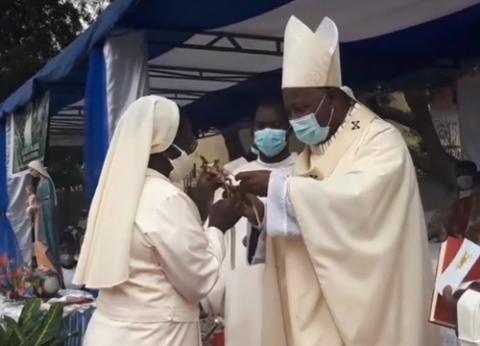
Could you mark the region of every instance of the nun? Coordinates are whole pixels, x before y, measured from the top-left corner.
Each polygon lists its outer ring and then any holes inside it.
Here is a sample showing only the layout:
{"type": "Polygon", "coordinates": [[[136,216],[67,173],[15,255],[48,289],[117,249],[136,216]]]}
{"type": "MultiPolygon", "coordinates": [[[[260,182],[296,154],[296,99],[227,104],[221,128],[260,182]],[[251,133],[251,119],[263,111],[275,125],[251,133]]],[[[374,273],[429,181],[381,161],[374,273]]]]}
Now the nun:
{"type": "Polygon", "coordinates": [[[197,144],[189,122],[180,116],[178,106],[166,98],[155,96],[147,96],[139,99],[130,105],[118,124],[109,149],[89,214],[86,234],[73,283],[99,290],[97,309],[92,318],[84,338],[84,346],[109,345],[135,345],[201,346],[199,323],[199,302],[216,283],[224,254],[223,233],[240,219],[241,207],[227,199],[218,202],[210,208],[208,228],[203,228],[197,206],[178,186],[193,168],[197,144]]]}

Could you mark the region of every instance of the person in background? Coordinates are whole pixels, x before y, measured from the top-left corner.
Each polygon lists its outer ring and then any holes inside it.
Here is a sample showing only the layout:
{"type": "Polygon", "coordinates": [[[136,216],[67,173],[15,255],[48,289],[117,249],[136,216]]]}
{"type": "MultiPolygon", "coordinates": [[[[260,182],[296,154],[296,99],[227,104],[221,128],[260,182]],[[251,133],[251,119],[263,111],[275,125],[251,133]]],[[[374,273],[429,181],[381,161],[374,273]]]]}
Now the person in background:
{"type": "MultiPolygon", "coordinates": [[[[434,233],[442,235],[440,240],[445,240],[447,236],[460,237],[464,237],[480,246],[480,193],[479,189],[480,183],[476,165],[471,161],[460,161],[457,165],[456,173],[457,181],[458,199],[445,211],[437,216],[431,226],[434,233]]],[[[442,294],[449,304],[457,318],[457,329],[458,339],[461,346],[480,346],[480,282],[472,282],[467,289],[463,290],[452,291],[451,287],[447,287],[442,294]]]]}
{"type": "Polygon", "coordinates": [[[35,237],[34,250],[38,268],[42,271],[57,273],[60,283],[62,283],[62,273],[60,265],[59,237],[55,225],[55,209],[57,205],[57,199],[55,185],[47,170],[40,161],[36,160],[28,164],[29,171],[31,176],[38,181],[36,192],[37,207],[35,213],[34,227],[35,231],[35,237]]]}
{"type": "Polygon", "coordinates": [[[454,291],[453,293],[451,286],[446,287],[443,292],[443,297],[447,302],[452,310],[457,322],[457,331],[459,346],[480,346],[480,282],[472,282],[467,289],[454,291]]]}
{"type": "MultiPolygon", "coordinates": [[[[224,317],[225,321],[225,334],[226,346],[267,346],[261,339],[262,328],[261,319],[263,296],[262,286],[264,271],[265,251],[264,236],[257,224],[253,211],[250,211],[250,220],[244,217],[225,235],[226,255],[219,280],[208,296],[202,301],[202,306],[206,312],[224,317]],[[244,301],[247,293],[249,302],[244,301]]],[[[255,114],[253,125],[253,134],[255,145],[258,149],[259,155],[255,161],[248,162],[235,170],[234,174],[244,171],[257,170],[267,170],[287,174],[291,173],[297,155],[290,152],[288,143],[289,127],[288,118],[281,99],[269,99],[260,103],[255,114]]],[[[223,191],[216,191],[216,200],[221,197],[223,191]]]]}
{"type": "Polygon", "coordinates": [[[457,162],[456,171],[456,180],[457,198],[446,208],[437,212],[432,218],[429,224],[429,237],[439,242],[443,242],[449,235],[454,237],[463,236],[468,232],[469,226],[478,222],[480,218],[480,201],[478,188],[480,183],[476,164],[471,161],[466,160],[457,162]]]}
{"type": "Polygon", "coordinates": [[[275,253],[277,279],[268,280],[266,292],[279,292],[278,310],[272,303],[263,311],[263,327],[266,345],[283,332],[287,345],[370,346],[439,346],[438,329],[428,323],[430,302],[433,289],[433,275],[428,252],[427,237],[415,171],[406,144],[398,131],[340,89],[341,79],[337,28],[334,22],[325,17],[315,32],[293,16],[289,21],[285,32],[282,85],[284,101],[294,133],[307,146],[296,162],[294,174],[290,177],[266,171],[241,172],[237,176],[242,192],[267,197],[266,210],[260,210],[267,236],[282,245],[275,253]]]}
{"type": "Polygon", "coordinates": [[[477,175],[477,167],[475,163],[471,161],[465,160],[457,163],[456,176],[456,183],[460,198],[468,196],[471,196],[475,188],[478,183],[475,179],[477,175]]]}
{"type": "Polygon", "coordinates": [[[65,288],[70,289],[80,289],[81,287],[72,283],[75,271],[76,266],[75,253],[75,242],[72,233],[68,233],[64,235],[64,239],[61,241],[60,248],[60,263],[63,275],[64,282],[65,288]]]}
{"type": "Polygon", "coordinates": [[[109,149],[88,217],[87,229],[73,282],[91,289],[99,289],[97,308],[89,324],[84,340],[84,346],[112,345],[121,346],[145,346],[158,345],[181,346],[200,346],[199,312],[199,302],[211,289],[217,281],[224,254],[223,232],[230,228],[240,217],[241,209],[231,200],[225,199],[211,206],[209,216],[209,227],[205,230],[201,222],[199,212],[193,201],[175,184],[181,181],[193,170],[197,143],[188,120],[180,117],[178,106],[173,101],[157,96],[147,96],[139,99],[130,105],[118,124],[109,149]]]}

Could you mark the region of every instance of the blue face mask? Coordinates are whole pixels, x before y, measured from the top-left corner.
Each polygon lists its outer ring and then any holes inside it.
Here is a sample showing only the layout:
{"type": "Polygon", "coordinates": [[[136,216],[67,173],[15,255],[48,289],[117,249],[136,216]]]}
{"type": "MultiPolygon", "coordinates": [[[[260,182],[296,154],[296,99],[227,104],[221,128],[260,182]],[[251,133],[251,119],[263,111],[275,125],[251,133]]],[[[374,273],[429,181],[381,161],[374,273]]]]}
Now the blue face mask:
{"type": "Polygon", "coordinates": [[[287,130],[278,129],[274,129],[266,128],[266,129],[255,131],[254,136],[254,141],[256,146],[264,155],[268,157],[272,157],[278,154],[284,150],[287,144],[286,137],[287,130]]]}
{"type": "Polygon", "coordinates": [[[307,114],[301,117],[296,119],[290,120],[290,123],[294,131],[297,138],[302,142],[308,145],[318,145],[326,140],[330,131],[330,125],[332,118],[334,109],[332,108],[329,120],[327,126],[320,126],[316,118],[316,114],[321,107],[325,100],[326,96],[325,95],[320,102],[315,112],[307,114]]]}

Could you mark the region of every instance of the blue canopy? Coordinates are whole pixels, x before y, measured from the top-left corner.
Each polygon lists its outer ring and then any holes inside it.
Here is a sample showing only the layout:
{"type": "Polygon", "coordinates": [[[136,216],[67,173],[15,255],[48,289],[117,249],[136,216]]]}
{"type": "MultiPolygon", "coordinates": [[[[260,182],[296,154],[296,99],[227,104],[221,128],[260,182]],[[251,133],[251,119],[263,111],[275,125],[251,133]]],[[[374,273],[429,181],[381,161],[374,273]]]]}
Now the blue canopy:
{"type": "MultiPolygon", "coordinates": [[[[180,102],[199,128],[224,125],[250,113],[259,98],[278,92],[281,62],[281,40],[285,23],[290,14],[295,14],[313,27],[327,14],[337,22],[341,35],[341,54],[344,83],[349,85],[371,87],[400,76],[405,76],[441,60],[448,60],[453,69],[462,60],[477,57],[480,52],[476,39],[480,33],[480,1],[460,0],[455,2],[440,0],[428,4],[424,1],[395,1],[371,0],[360,2],[352,0],[330,1],[298,0],[210,0],[206,1],[178,0],[118,0],[108,7],[94,24],[1,104],[0,118],[12,112],[48,89],[53,94],[51,109],[55,112],[84,98],[89,54],[94,47],[101,45],[110,34],[120,29],[139,29],[148,31],[150,62],[153,70],[161,68],[202,71],[210,63],[227,67],[222,73],[244,74],[241,78],[221,84],[205,80],[189,93],[196,94],[193,98],[180,102]],[[237,60],[228,58],[236,54],[259,56],[258,64],[246,59],[245,67],[237,60]],[[189,60],[179,65],[167,64],[169,55],[185,56],[188,49],[189,60]],[[241,40],[267,44],[277,44],[275,49],[269,50],[256,44],[254,49],[247,49],[241,40]],[[191,44],[203,34],[211,35],[210,45],[191,44]],[[209,49],[218,53],[214,59],[207,58],[204,51],[209,49]],[[229,41],[231,46],[215,44],[223,39],[229,41]],[[231,67],[227,62],[232,59],[231,67]]],[[[171,78],[162,81],[162,77],[150,77],[153,82],[152,92],[169,95],[173,92],[184,94],[186,88],[171,91],[171,78]]]]}

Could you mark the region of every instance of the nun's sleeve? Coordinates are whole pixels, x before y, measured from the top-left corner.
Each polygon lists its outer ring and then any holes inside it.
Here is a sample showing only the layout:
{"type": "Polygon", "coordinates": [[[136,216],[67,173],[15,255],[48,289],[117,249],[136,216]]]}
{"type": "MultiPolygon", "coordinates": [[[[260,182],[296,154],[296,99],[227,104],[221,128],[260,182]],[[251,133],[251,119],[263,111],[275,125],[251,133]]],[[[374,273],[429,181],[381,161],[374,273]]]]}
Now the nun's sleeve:
{"type": "Polygon", "coordinates": [[[185,195],[178,193],[167,197],[155,205],[147,229],[139,225],[151,245],[156,249],[161,267],[167,278],[181,295],[189,302],[196,303],[206,296],[214,286],[218,279],[225,250],[223,242],[223,235],[218,229],[211,227],[204,230],[198,212],[193,204],[185,195]]]}
{"type": "MultiPolygon", "coordinates": [[[[226,277],[229,270],[229,265],[228,260],[224,259],[222,262],[221,268],[218,280],[206,297],[201,300],[201,304],[204,311],[210,314],[224,317],[225,305],[225,297],[226,277]]],[[[222,198],[223,192],[223,188],[220,188],[215,191],[214,198],[214,204],[222,198]]],[[[226,249],[228,249],[229,242],[228,239],[230,239],[227,232],[223,239],[223,243],[226,249]]],[[[208,217],[204,224],[205,229],[209,223],[208,217]]]]}

